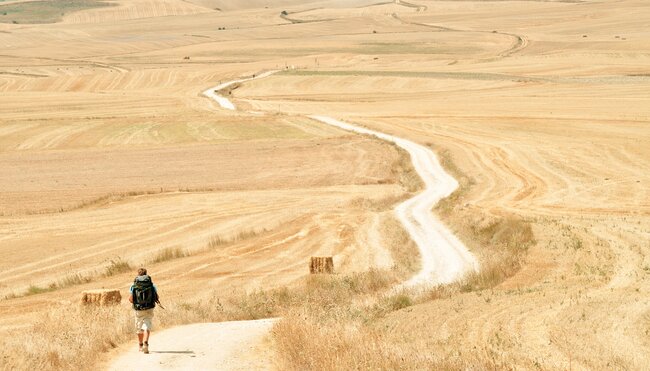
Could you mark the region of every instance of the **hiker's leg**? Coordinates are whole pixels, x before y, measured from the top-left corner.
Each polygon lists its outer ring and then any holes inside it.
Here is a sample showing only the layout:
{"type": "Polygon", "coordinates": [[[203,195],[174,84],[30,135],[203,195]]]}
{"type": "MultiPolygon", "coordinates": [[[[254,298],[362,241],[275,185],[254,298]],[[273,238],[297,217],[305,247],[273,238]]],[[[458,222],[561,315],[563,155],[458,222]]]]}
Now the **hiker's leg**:
{"type": "MultiPolygon", "coordinates": [[[[144,331],[140,330],[137,334],[138,336],[139,344],[142,344],[143,343],[144,331]]],[[[150,331],[147,331],[147,340],[148,338],[148,332],[150,331]]]]}
{"type": "Polygon", "coordinates": [[[150,330],[145,330],[143,334],[144,338],[143,338],[145,343],[147,343],[149,339],[150,334],[150,330]]]}

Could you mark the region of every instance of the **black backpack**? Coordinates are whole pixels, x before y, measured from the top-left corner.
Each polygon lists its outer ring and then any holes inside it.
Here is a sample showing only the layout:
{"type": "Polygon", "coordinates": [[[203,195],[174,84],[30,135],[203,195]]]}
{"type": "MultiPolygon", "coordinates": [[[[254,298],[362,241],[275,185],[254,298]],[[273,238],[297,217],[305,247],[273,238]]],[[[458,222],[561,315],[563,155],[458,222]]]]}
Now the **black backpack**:
{"type": "Polygon", "coordinates": [[[144,310],[154,308],[158,300],[158,296],[154,287],[150,276],[145,275],[143,276],[137,276],[134,281],[132,294],[133,300],[133,306],[135,310],[144,310]]]}

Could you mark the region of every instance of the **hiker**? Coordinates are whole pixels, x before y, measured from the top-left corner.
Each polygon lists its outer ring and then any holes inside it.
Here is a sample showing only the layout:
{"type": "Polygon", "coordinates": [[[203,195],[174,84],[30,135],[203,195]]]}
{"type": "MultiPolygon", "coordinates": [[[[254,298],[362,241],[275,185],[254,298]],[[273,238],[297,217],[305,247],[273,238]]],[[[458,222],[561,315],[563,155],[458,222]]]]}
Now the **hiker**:
{"type": "Polygon", "coordinates": [[[157,290],[152,281],[145,268],[139,268],[138,272],[133,284],[130,289],[131,294],[129,300],[133,305],[135,316],[135,325],[139,343],[139,350],[145,354],[149,354],[149,344],[148,342],[152,328],[153,309],[159,301],[157,290]]]}

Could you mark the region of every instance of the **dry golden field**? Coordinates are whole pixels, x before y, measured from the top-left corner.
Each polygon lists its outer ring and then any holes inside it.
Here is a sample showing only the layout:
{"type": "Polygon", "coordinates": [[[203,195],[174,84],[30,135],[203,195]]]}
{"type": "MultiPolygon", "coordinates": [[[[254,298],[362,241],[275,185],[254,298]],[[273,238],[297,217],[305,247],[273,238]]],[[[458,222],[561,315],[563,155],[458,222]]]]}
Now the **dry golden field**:
{"type": "MultiPolygon", "coordinates": [[[[650,361],[650,8],[646,0],[522,1],[369,1],[154,0],[71,1],[64,10],[44,1],[0,1],[0,333],[2,341],[25,335],[48,312],[63,313],[77,303],[81,290],[103,287],[127,290],[135,267],[146,264],[167,303],[190,302],[243,290],[295,287],[306,277],[311,255],[333,255],[339,274],[389,267],[403,259],[395,255],[391,206],[409,192],[409,166],[402,151],[377,139],[356,135],[310,120],[306,115],[325,114],[430,146],[461,184],[461,190],[435,210],[486,267],[499,266],[505,272],[489,285],[429,293],[357,327],[374,335],[372,342],[396,350],[417,349],[416,362],[402,359],[404,368],[647,369],[650,361]],[[276,68],[282,72],[238,85],[231,93],[239,111],[223,110],[200,93],[222,82],[276,68]],[[525,243],[502,237],[523,225],[532,232],[525,243]]],[[[345,360],[302,363],[286,350],[304,346],[307,355],[311,345],[286,342],[276,341],[278,368],[347,368],[345,360]]],[[[26,367],[28,355],[0,353],[3,367],[26,367]]],[[[400,363],[373,363],[369,357],[358,368],[398,367],[400,363]]],[[[336,328],[318,330],[321,337],[337,337],[336,328]]],[[[279,334],[301,332],[281,322],[279,334]]],[[[39,365],[55,369],[67,365],[57,361],[39,365]]],[[[353,348],[356,337],[343,345],[353,348]]]]}

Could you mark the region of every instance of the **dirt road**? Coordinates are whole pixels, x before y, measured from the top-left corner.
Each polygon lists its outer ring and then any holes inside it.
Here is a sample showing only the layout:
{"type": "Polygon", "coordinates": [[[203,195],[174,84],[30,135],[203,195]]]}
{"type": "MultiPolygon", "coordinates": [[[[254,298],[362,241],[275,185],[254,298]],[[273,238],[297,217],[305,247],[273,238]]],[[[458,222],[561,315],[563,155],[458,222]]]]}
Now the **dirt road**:
{"type": "Polygon", "coordinates": [[[450,283],[460,278],[468,271],[478,269],[478,263],[474,257],[457,237],[452,233],[432,214],[431,210],[439,200],[448,196],[458,188],[458,182],[442,168],[434,153],[425,147],[404,139],[350,124],[325,116],[312,115],[311,118],[346,130],[362,134],[372,135],[384,140],[394,143],[409,153],[415,169],[425,183],[425,190],[414,197],[409,199],[398,205],[395,211],[398,218],[418,247],[421,257],[421,269],[416,275],[398,287],[403,288],[410,288],[418,286],[426,286],[450,283]]]}
{"type": "MultiPolygon", "coordinates": [[[[65,22],[37,25],[20,21],[43,8],[41,2],[19,2],[30,8],[0,19],[0,174],[0,369],[40,369],[54,362],[69,370],[88,367],[110,342],[122,336],[115,327],[96,333],[97,342],[73,334],[99,322],[75,316],[53,316],[76,303],[80,291],[102,287],[127,288],[133,272],[104,277],[116,257],[134,266],[146,263],[164,289],[166,301],[194,303],[232,291],[286,286],[306,277],[305,261],[318,254],[339,257],[345,274],[392,262],[388,250],[396,240],[396,215],[382,206],[403,194],[400,173],[387,168],[409,162],[391,145],[306,118],[318,113],[425,145],[454,167],[463,194],[439,209],[445,223],[481,263],[480,284],[387,315],[372,324],[382,345],[366,350],[385,349],[407,360],[433,359],[428,368],[607,369],[646,369],[650,363],[650,82],[650,10],[646,0],[592,1],[404,1],[428,7],[419,12],[394,1],[352,0],[341,2],[196,0],[112,1],[111,6],[64,13],[52,6],[49,14],[65,22]],[[237,110],[223,109],[200,93],[210,87],[268,69],[282,69],[294,65],[296,69],[229,86],[216,93],[231,98],[237,110]],[[284,9],[305,23],[289,24],[279,16],[284,9]],[[170,251],[191,256],[152,263],[170,251]],[[247,110],[274,113],[265,115],[248,114],[247,110]],[[208,249],[211,241],[227,241],[208,249]]],[[[346,330],[323,328],[318,333],[347,335],[346,330]]]]}
{"type": "MultiPolygon", "coordinates": [[[[395,210],[398,218],[418,247],[421,257],[421,270],[414,276],[397,288],[424,287],[434,285],[450,283],[460,278],[470,270],[478,270],[478,262],[458,238],[452,233],[435,217],[431,211],[438,201],[448,196],[458,188],[458,182],[442,168],[436,156],[430,149],[408,140],[358,126],[321,115],[310,115],[309,117],[323,123],[356,133],[370,135],[395,144],[407,151],[416,171],[425,183],[425,190],[414,197],[402,202],[395,210]]],[[[234,110],[235,106],[230,99],[216,93],[234,84],[270,76],[278,71],[269,71],[249,78],[240,79],[224,83],[205,91],[204,95],[217,101],[222,108],[234,110]]]]}
{"type": "Polygon", "coordinates": [[[133,370],[206,370],[214,369],[225,370],[263,370],[270,369],[272,365],[268,358],[263,345],[265,338],[273,324],[273,318],[254,321],[240,321],[216,323],[201,323],[177,327],[154,333],[150,343],[150,354],[146,356],[139,352],[135,342],[129,345],[130,349],[125,352],[110,365],[108,369],[116,371],[133,370]]]}
{"type": "MultiPolygon", "coordinates": [[[[400,146],[409,153],[415,169],[425,183],[424,191],[398,205],[395,211],[397,216],[419,248],[422,263],[420,272],[397,288],[411,288],[448,283],[461,278],[467,271],[479,269],[477,261],[462,243],[432,214],[431,209],[441,199],[450,195],[458,186],[457,180],[444,171],[433,152],[425,147],[404,139],[350,124],[326,116],[312,115],[310,118],[335,127],[361,134],[372,135],[400,146]]],[[[272,326],[273,320],[196,324],[176,327],[155,334],[151,355],[144,358],[134,347],[119,358],[110,366],[110,370],[120,370],[132,368],[143,369],[263,369],[270,366],[260,355],[259,348],[272,326]]],[[[277,71],[270,71],[253,77],[226,82],[207,90],[203,94],[217,102],[222,108],[235,110],[234,102],[216,93],[234,84],[268,76],[277,71]]]]}
{"type": "Polygon", "coordinates": [[[252,77],[239,79],[226,82],[218,85],[203,92],[205,96],[216,101],[222,108],[231,110],[235,110],[236,108],[233,102],[228,98],[218,94],[222,90],[236,84],[252,80],[254,79],[266,77],[279,71],[268,71],[257,75],[253,75],[252,77]]]}

